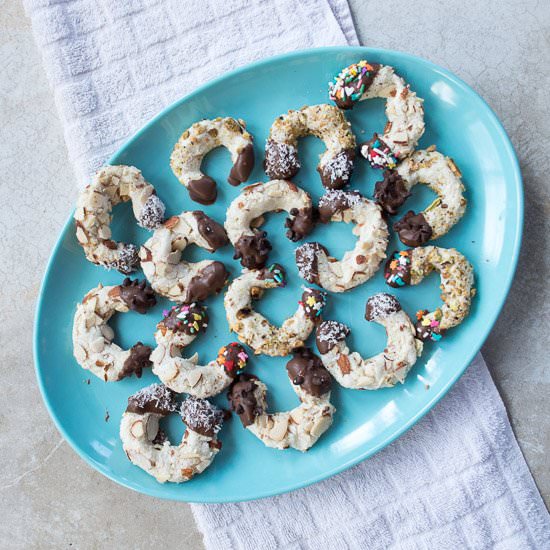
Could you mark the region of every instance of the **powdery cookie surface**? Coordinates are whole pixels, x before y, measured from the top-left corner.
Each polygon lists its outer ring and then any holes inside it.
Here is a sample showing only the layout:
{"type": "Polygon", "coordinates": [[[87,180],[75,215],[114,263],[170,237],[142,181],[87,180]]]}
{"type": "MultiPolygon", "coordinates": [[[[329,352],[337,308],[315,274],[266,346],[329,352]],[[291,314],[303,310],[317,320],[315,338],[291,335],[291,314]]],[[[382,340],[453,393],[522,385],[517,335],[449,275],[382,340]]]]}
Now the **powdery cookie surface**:
{"type": "Polygon", "coordinates": [[[398,159],[409,155],[415,148],[425,129],[424,119],[423,100],[416,95],[401,77],[397,75],[392,67],[369,62],[362,60],[343,69],[329,85],[329,96],[340,108],[347,109],[351,108],[358,102],[376,98],[386,99],[386,116],[388,120],[383,133],[374,135],[373,139],[361,147],[361,153],[374,168],[394,168],[398,159]]]}
{"type": "Polygon", "coordinates": [[[291,110],[277,118],[272,125],[266,145],[264,168],[269,177],[273,179],[290,179],[297,174],[301,166],[299,161],[297,147],[299,138],[309,135],[313,135],[323,140],[327,150],[321,155],[317,169],[321,177],[323,186],[331,189],[342,188],[348,184],[353,170],[356,142],[349,123],[341,111],[336,107],[326,104],[306,106],[299,110],[291,110]]]}
{"type": "Polygon", "coordinates": [[[356,191],[329,190],[319,201],[319,218],[322,223],[337,222],[354,223],[352,232],[358,239],[353,249],[345,253],[340,261],[329,255],[326,248],[317,242],[305,243],[296,249],[295,256],[300,275],[307,281],[318,285],[332,292],[343,292],[363,283],[373,276],[384,258],[388,242],[388,231],[379,206],[365,198],[356,191]]]}
{"type": "Polygon", "coordinates": [[[325,304],[325,296],[323,292],[313,289],[305,289],[296,312],[283,323],[281,327],[274,326],[264,316],[253,309],[253,301],[261,298],[264,290],[285,286],[285,273],[282,267],[274,263],[271,267],[258,270],[244,270],[242,274],[231,282],[225,296],[224,303],[230,330],[234,331],[241,342],[252,348],[255,354],[265,354],[271,356],[286,356],[294,349],[303,346],[305,341],[314,329],[325,304]]]}
{"type": "Polygon", "coordinates": [[[219,292],[227,282],[228,272],[220,261],[205,260],[194,263],[182,259],[182,253],[188,245],[193,244],[212,252],[228,243],[227,236],[223,227],[200,211],[189,211],[170,218],[160,227],[156,229],[152,237],[141,246],[139,254],[143,271],[156,293],[175,301],[188,303],[204,300],[207,296],[219,292]]]}
{"type": "Polygon", "coordinates": [[[154,384],[139,391],[128,399],[128,405],[122,417],[120,427],[120,435],[125,453],[130,461],[154,477],[159,483],[170,482],[178,483],[184,482],[201,473],[210,465],[221,447],[221,442],[216,438],[224,419],[224,412],[205,400],[189,397],[180,405],[175,401],[173,392],[161,384],[154,384]],[[172,445],[158,425],[161,418],[174,412],[179,413],[187,427],[179,445],[172,445]]]}
{"type": "Polygon", "coordinates": [[[316,342],[324,365],[341,385],[348,388],[373,390],[393,386],[398,382],[402,383],[422,351],[422,342],[415,337],[415,328],[408,316],[402,309],[397,299],[389,294],[381,293],[370,298],[367,302],[365,318],[369,321],[373,321],[385,327],[387,338],[387,343],[383,351],[373,357],[363,358],[358,352],[351,352],[345,340],[351,330],[344,324],[334,321],[324,321],[317,327],[316,342]]]}
{"type": "Polygon", "coordinates": [[[246,130],[244,121],[228,117],[210,120],[203,120],[194,124],[183,133],[176,144],[171,156],[170,163],[172,170],[182,184],[188,189],[191,199],[205,205],[212,204],[217,198],[216,182],[201,171],[201,163],[206,154],[217,147],[224,146],[230,151],[233,165],[227,181],[232,185],[238,185],[248,179],[254,166],[254,157],[253,138],[246,130]]]}
{"type": "Polygon", "coordinates": [[[117,381],[134,373],[140,378],[143,369],[151,365],[150,358],[151,348],[138,342],[128,350],[123,349],[112,341],[115,335],[113,330],[108,324],[109,319],[117,312],[124,313],[133,310],[143,314],[157,303],[152,290],[145,282],[132,281],[127,277],[121,285],[105,286],[99,285],[88,292],[77,308],[74,319],[72,337],[74,355],[79,365],[105,381],[117,381]]]}
{"type": "Polygon", "coordinates": [[[120,165],[103,167],[95,176],[93,182],[80,193],[74,215],[77,239],[83,248],[88,260],[109,269],[114,268],[126,274],[135,270],[139,260],[136,245],[112,241],[111,234],[112,208],[122,202],[131,201],[134,215],[140,226],[152,230],[159,226],[164,219],[165,206],[156,195],[154,187],[145,181],[140,171],[136,167],[120,165]]]}
{"type": "Polygon", "coordinates": [[[151,356],[153,371],[166,386],[178,393],[184,393],[201,398],[217,395],[229,386],[238,372],[244,369],[248,360],[248,355],[242,346],[236,343],[231,343],[220,348],[216,357],[205,365],[198,365],[198,353],[188,358],[182,357],[182,350],[202,332],[205,332],[208,325],[208,318],[205,307],[199,304],[193,303],[174,306],[165,315],[164,319],[158,324],[155,338],[157,345],[151,356]]]}
{"type": "Polygon", "coordinates": [[[272,248],[265,231],[261,231],[257,228],[263,221],[263,214],[270,212],[286,211],[289,215],[284,225],[288,228],[286,235],[290,240],[295,241],[302,239],[311,231],[314,225],[312,202],[309,194],[291,182],[282,180],[274,180],[266,183],[259,183],[246,187],[239,196],[234,199],[227,210],[225,225],[228,237],[235,249],[235,259],[239,259],[243,267],[251,269],[261,268],[265,265],[269,252],[272,248]]]}
{"type": "Polygon", "coordinates": [[[436,151],[434,146],[424,150],[419,150],[399,163],[395,171],[385,171],[383,181],[377,182],[375,188],[375,199],[387,213],[393,215],[410,194],[410,190],[417,184],[425,184],[439,196],[425,210],[416,214],[411,210],[400,220],[393,225],[401,241],[408,246],[419,246],[444,235],[464,216],[467,202],[463,195],[465,191],[460,172],[453,160],[436,151]]]}
{"type": "Polygon", "coordinates": [[[472,298],[475,294],[473,267],[465,257],[454,248],[449,249],[432,246],[427,246],[396,252],[387,260],[384,274],[387,284],[393,287],[401,287],[407,285],[417,285],[428,275],[435,270],[440,273],[442,306],[433,312],[422,310],[417,312],[416,335],[422,340],[439,340],[445,331],[460,324],[469,313],[472,298]]]}
{"type": "Polygon", "coordinates": [[[287,365],[287,372],[293,388],[300,400],[300,405],[289,412],[267,413],[267,387],[256,376],[244,374],[239,376],[231,387],[228,395],[231,409],[237,413],[244,427],[261,440],[266,446],[279,449],[293,448],[304,452],[314,445],[322,434],[330,427],[335,409],[330,400],[331,377],[318,358],[307,347],[296,351],[287,365]]]}

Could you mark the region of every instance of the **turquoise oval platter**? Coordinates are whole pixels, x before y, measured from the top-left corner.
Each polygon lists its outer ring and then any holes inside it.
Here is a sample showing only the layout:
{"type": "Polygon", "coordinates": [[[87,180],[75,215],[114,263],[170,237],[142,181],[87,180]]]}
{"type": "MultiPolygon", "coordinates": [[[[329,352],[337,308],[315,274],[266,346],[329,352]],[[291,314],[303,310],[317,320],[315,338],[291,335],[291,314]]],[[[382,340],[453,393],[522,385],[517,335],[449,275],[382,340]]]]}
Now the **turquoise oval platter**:
{"type": "MultiPolygon", "coordinates": [[[[34,347],[37,378],[47,407],[60,432],[80,456],[100,472],[124,486],[157,497],[190,502],[217,502],[240,501],[280,494],[325,479],[365,459],[388,445],[429,411],[463,373],[489,333],[504,302],[513,278],[521,242],[523,207],[521,174],[516,156],[503,127],[486,103],[468,86],[448,71],[412,55],[370,48],[336,47],[296,52],[261,61],[225,75],[205,85],[157,115],[112,157],[109,163],[136,165],[167,205],[167,217],[188,210],[201,209],[223,224],[227,206],[245,185],[234,188],[225,182],[231,165],[228,152],[220,148],[205,158],[204,170],[218,182],[218,201],[207,208],[192,202],[169,168],[169,157],[176,140],[189,125],[201,119],[227,115],[243,119],[255,139],[256,166],[248,183],[268,180],[262,170],[263,148],[272,120],[289,109],[328,102],[327,83],[342,68],[362,58],[393,66],[425,101],[426,131],[418,147],[436,144],[439,151],[453,158],[463,174],[468,200],[466,215],[448,234],[433,244],[459,249],[474,265],[478,292],[469,317],[437,343],[430,343],[402,386],[375,391],[353,391],[334,386],[332,401],[337,409],[332,427],[308,453],[268,449],[242,426],[235,415],[220,432],[224,446],[209,469],[186,484],[160,484],[127,460],[118,436],[119,422],[129,395],[157,379],[151,372],[114,383],[105,383],[79,367],[72,355],[71,330],[76,305],[93,286],[120,283],[125,276],[87,262],[76,240],[71,218],[65,225],[48,264],[37,307],[34,347]]],[[[351,347],[367,357],[383,349],[386,337],[381,326],[363,320],[366,299],[380,290],[394,293],[412,318],[418,309],[435,307],[439,303],[438,277],[435,273],[418,286],[394,290],[385,285],[381,269],[373,279],[346,294],[330,294],[324,318],[342,320],[352,328],[351,347]]],[[[295,310],[303,283],[294,264],[294,245],[284,237],[284,213],[268,215],[265,227],[274,246],[269,260],[283,264],[290,278],[287,288],[268,291],[256,307],[278,324],[295,310]]],[[[285,358],[253,357],[247,371],[258,375],[268,386],[271,411],[290,409],[299,403],[287,379],[285,358]]],[[[198,352],[203,363],[213,359],[219,347],[237,338],[228,331],[222,294],[207,300],[211,321],[207,333],[198,338],[183,354],[198,352]]],[[[169,302],[162,299],[148,315],[120,314],[111,321],[119,344],[129,347],[138,340],[154,346],[153,331],[169,302]]],[[[308,137],[300,141],[301,170],[293,181],[311,193],[316,202],[323,192],[315,164],[324,147],[318,139],[308,137]]],[[[359,143],[385,127],[384,101],[376,100],[359,103],[348,115],[359,143]]],[[[317,228],[306,240],[322,242],[337,258],[353,245],[351,226],[333,223],[317,228]]],[[[114,208],[113,237],[141,244],[151,235],[137,227],[126,204],[114,208]]],[[[350,185],[370,198],[380,174],[360,158],[350,185]]],[[[214,258],[224,262],[234,278],[241,271],[230,246],[211,254],[196,248],[185,250],[186,259],[214,258]]],[[[423,209],[434,197],[424,186],[417,186],[403,209],[423,209]]],[[[175,415],[165,423],[171,440],[176,441],[185,427],[175,415]]],[[[392,233],[388,252],[403,247],[392,233]]],[[[226,395],[214,398],[214,402],[227,407],[226,395]]]]}

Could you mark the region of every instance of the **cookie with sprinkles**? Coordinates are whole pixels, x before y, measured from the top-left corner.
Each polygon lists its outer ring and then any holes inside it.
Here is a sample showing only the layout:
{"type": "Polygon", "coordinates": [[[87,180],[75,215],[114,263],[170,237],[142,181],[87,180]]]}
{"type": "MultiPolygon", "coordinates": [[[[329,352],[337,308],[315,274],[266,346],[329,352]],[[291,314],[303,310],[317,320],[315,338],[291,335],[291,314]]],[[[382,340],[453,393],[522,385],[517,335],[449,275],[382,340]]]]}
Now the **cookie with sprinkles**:
{"type": "Polygon", "coordinates": [[[422,310],[417,315],[417,335],[422,339],[439,340],[445,331],[460,324],[469,313],[472,299],[475,295],[473,267],[463,254],[452,248],[448,249],[434,246],[425,246],[394,253],[387,262],[385,272],[386,284],[395,287],[420,284],[431,272],[436,271],[440,273],[440,296],[443,302],[442,306],[432,313],[422,310]]]}
{"type": "Polygon", "coordinates": [[[228,375],[234,377],[246,367],[249,357],[243,346],[235,342],[233,342],[221,348],[220,349],[216,360],[219,365],[223,367],[228,375]]]}
{"type": "Polygon", "coordinates": [[[361,146],[361,154],[376,168],[394,168],[398,160],[404,158],[413,152],[425,129],[424,119],[423,100],[416,95],[402,77],[398,76],[393,67],[362,60],[343,69],[329,84],[329,97],[341,109],[348,109],[360,102],[375,98],[382,98],[386,100],[386,116],[388,121],[383,131],[374,135],[373,139],[361,146]]]}
{"type": "Polygon", "coordinates": [[[168,310],[163,310],[163,319],[156,328],[160,328],[162,326],[169,330],[176,332],[182,332],[188,335],[194,335],[207,330],[209,320],[206,306],[200,303],[194,302],[188,304],[180,304],[173,306],[168,310]]]}
{"type": "Polygon", "coordinates": [[[226,293],[224,301],[227,319],[231,330],[236,333],[239,340],[251,348],[255,354],[264,354],[272,356],[286,356],[294,349],[303,346],[305,341],[314,329],[324,308],[326,296],[321,290],[306,288],[298,302],[298,307],[295,313],[285,320],[281,326],[275,326],[259,312],[255,311],[253,301],[261,299],[264,290],[284,287],[286,283],[285,271],[278,263],[261,270],[244,270],[242,274],[232,281],[226,293]]]}

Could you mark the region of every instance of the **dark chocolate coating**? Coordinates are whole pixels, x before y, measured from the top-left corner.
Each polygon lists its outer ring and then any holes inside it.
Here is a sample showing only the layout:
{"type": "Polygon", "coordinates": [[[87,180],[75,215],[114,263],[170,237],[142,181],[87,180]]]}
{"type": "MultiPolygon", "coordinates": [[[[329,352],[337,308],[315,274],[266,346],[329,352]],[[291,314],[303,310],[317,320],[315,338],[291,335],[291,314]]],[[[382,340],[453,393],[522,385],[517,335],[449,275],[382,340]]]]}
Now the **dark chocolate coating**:
{"type": "Polygon", "coordinates": [[[291,241],[295,242],[302,239],[312,231],[315,225],[315,216],[313,208],[309,208],[297,209],[295,208],[290,211],[291,217],[286,219],[285,225],[288,229],[286,235],[291,241]]]}
{"type": "Polygon", "coordinates": [[[297,174],[301,166],[295,148],[284,144],[280,144],[272,140],[268,140],[266,144],[265,152],[264,169],[267,175],[272,179],[290,179],[297,174]]]}
{"type": "Polygon", "coordinates": [[[238,157],[229,174],[228,181],[231,185],[235,186],[247,181],[254,167],[255,158],[254,153],[254,149],[252,144],[248,144],[239,154],[238,157]]]}
{"type": "Polygon", "coordinates": [[[396,171],[390,170],[385,170],[383,174],[383,180],[376,183],[374,197],[383,210],[390,215],[395,215],[400,208],[411,194],[406,187],[403,179],[396,171]]]}
{"type": "Polygon", "coordinates": [[[331,378],[330,374],[323,364],[320,358],[312,352],[312,349],[303,347],[294,351],[292,359],[288,362],[286,367],[289,377],[294,385],[299,385],[306,392],[316,397],[320,397],[330,391],[331,387],[331,378]]]}
{"type": "Polygon", "coordinates": [[[317,327],[316,334],[316,344],[319,352],[323,355],[327,353],[339,342],[345,339],[350,334],[350,329],[345,324],[335,321],[324,321],[317,327]]]}
{"type": "Polygon", "coordinates": [[[148,309],[156,305],[156,299],[152,289],[146,280],[141,281],[125,278],[122,284],[119,286],[120,290],[120,298],[125,302],[129,309],[136,311],[141,314],[145,314],[148,309]]]}
{"type": "Polygon", "coordinates": [[[328,223],[334,214],[342,212],[352,207],[352,206],[357,200],[362,198],[361,194],[357,191],[334,191],[334,193],[330,193],[321,197],[318,208],[319,214],[319,220],[323,223],[328,223]]]}
{"type": "Polygon", "coordinates": [[[120,378],[128,377],[135,373],[137,378],[140,378],[142,374],[142,370],[152,366],[152,363],[150,359],[150,355],[152,350],[149,346],[144,345],[140,342],[138,342],[130,349],[130,353],[124,363],[120,378]]]}
{"type": "Polygon", "coordinates": [[[257,387],[256,383],[259,379],[256,376],[248,374],[240,374],[231,385],[228,394],[228,398],[231,410],[235,412],[239,417],[244,427],[248,426],[254,423],[255,418],[263,412],[255,397],[254,392],[257,387]]]}
{"type": "Polygon", "coordinates": [[[220,429],[224,420],[224,411],[216,407],[207,400],[190,396],[181,405],[180,413],[183,421],[188,428],[202,435],[209,437],[214,437],[220,429]]]}
{"type": "Polygon", "coordinates": [[[369,298],[366,304],[365,315],[365,319],[368,321],[373,321],[380,317],[385,317],[402,309],[400,303],[394,296],[387,293],[379,293],[369,298]]]}
{"type": "Polygon", "coordinates": [[[173,391],[162,384],[154,384],[141,390],[128,398],[128,405],[125,411],[138,414],[150,413],[162,415],[166,415],[174,411],[176,406],[175,395],[173,391]]]}
{"type": "Polygon", "coordinates": [[[332,99],[338,107],[345,110],[353,108],[354,105],[359,99],[353,101],[352,96],[360,91],[362,86],[364,85],[363,93],[369,88],[380,68],[380,64],[372,63],[368,63],[372,66],[373,70],[360,75],[360,77],[345,85],[348,88],[352,88],[352,92],[349,94],[345,94],[344,98],[340,99],[338,98],[332,99]]]}
{"type": "Polygon", "coordinates": [[[211,218],[201,211],[193,211],[193,214],[197,222],[199,232],[208,243],[212,250],[216,250],[226,245],[229,241],[227,234],[223,226],[211,218]]]}
{"type": "Polygon", "coordinates": [[[194,201],[204,205],[209,205],[215,203],[217,196],[216,182],[211,178],[207,176],[204,176],[198,179],[190,181],[187,186],[190,198],[194,201]]]}
{"type": "Polygon", "coordinates": [[[341,189],[349,184],[351,176],[353,172],[354,164],[356,153],[354,149],[346,149],[339,152],[337,155],[322,166],[316,167],[320,175],[323,186],[328,189],[341,189]]]}
{"type": "Polygon", "coordinates": [[[394,230],[398,233],[399,238],[405,245],[415,247],[420,246],[430,240],[433,231],[422,213],[416,214],[411,210],[406,213],[404,217],[393,225],[394,230]]]}
{"type": "Polygon", "coordinates": [[[241,265],[246,268],[251,269],[255,269],[262,268],[265,264],[272,246],[268,239],[266,231],[257,231],[252,235],[242,235],[234,245],[235,250],[234,259],[240,259],[241,265]]]}

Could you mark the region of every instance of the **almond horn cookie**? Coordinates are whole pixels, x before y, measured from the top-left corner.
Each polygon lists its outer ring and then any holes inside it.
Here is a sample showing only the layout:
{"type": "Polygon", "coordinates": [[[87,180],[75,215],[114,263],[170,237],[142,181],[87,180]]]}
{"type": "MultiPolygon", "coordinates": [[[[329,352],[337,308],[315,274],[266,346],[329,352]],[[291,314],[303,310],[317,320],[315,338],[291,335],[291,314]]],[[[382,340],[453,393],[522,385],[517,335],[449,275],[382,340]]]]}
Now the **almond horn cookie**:
{"type": "Polygon", "coordinates": [[[395,170],[386,170],[382,181],[376,183],[374,196],[380,206],[390,215],[394,215],[410,194],[410,190],[417,184],[425,184],[439,196],[425,210],[416,214],[412,211],[407,212],[404,217],[393,226],[402,242],[408,246],[418,246],[444,235],[461,219],[465,211],[467,202],[463,195],[465,191],[460,172],[453,160],[436,151],[434,146],[424,150],[416,151],[409,157],[400,162],[395,170]]]}
{"type": "Polygon", "coordinates": [[[208,325],[208,316],[206,312],[206,307],[196,303],[173,306],[169,311],[165,311],[164,319],[158,324],[155,338],[157,345],[151,356],[153,371],[166,386],[178,393],[185,393],[202,398],[217,395],[229,386],[238,372],[244,369],[248,360],[248,355],[242,346],[237,343],[231,343],[221,348],[216,358],[205,365],[198,365],[198,354],[188,358],[181,357],[181,350],[197,337],[201,332],[205,332],[208,325]]]}
{"type": "Polygon", "coordinates": [[[223,423],[225,413],[204,399],[189,397],[180,405],[175,401],[175,395],[171,390],[160,384],[154,384],[141,390],[130,397],[120,425],[120,435],[125,453],[130,461],[155,478],[159,483],[170,482],[179,483],[188,481],[194,476],[203,472],[212,462],[221,447],[221,442],[216,437],[223,423]],[[159,426],[160,419],[174,412],[179,413],[187,428],[179,445],[172,445],[159,426]]]}
{"type": "Polygon", "coordinates": [[[339,189],[348,185],[353,171],[355,155],[356,142],[349,123],[341,111],[336,107],[326,104],[311,106],[306,106],[299,110],[291,110],[277,118],[271,127],[269,137],[266,144],[264,167],[267,175],[272,179],[289,179],[294,177],[301,167],[298,155],[298,138],[310,135],[314,135],[323,141],[327,150],[321,155],[317,170],[320,175],[323,186],[330,189],[339,189]]]}
{"type": "Polygon", "coordinates": [[[259,183],[246,187],[239,196],[234,199],[227,210],[225,226],[228,236],[235,249],[234,259],[239,259],[243,267],[253,269],[264,267],[272,247],[265,231],[257,230],[258,222],[263,222],[263,213],[285,211],[289,214],[285,224],[288,229],[285,235],[292,241],[298,241],[310,233],[314,226],[314,218],[311,198],[309,194],[290,182],[281,180],[274,180],[266,183],[259,183]]]}
{"type": "Polygon", "coordinates": [[[125,313],[131,310],[144,314],[157,303],[153,291],[146,283],[126,278],[121,285],[111,286],[99,286],[89,291],[77,307],[73,327],[73,353],[79,365],[105,381],[117,381],[135,373],[137,377],[141,377],[142,369],[151,366],[150,356],[151,348],[138,342],[128,350],[124,350],[114,342],[114,331],[108,324],[109,319],[117,312],[125,313]]]}
{"type": "Polygon", "coordinates": [[[254,158],[253,137],[246,131],[244,121],[228,117],[209,120],[203,120],[194,124],[183,133],[176,144],[172,153],[170,161],[171,168],[178,179],[188,190],[190,198],[199,203],[206,205],[214,203],[217,197],[216,182],[201,171],[201,164],[204,157],[213,149],[222,146],[230,151],[233,165],[228,178],[228,182],[235,186],[248,180],[254,166],[254,158]]]}
{"type": "Polygon", "coordinates": [[[384,276],[388,285],[396,288],[408,285],[417,285],[428,275],[435,270],[439,272],[441,282],[440,286],[443,305],[432,312],[421,310],[417,312],[416,336],[423,341],[429,340],[436,341],[440,340],[445,331],[460,324],[469,313],[472,298],[475,294],[473,267],[465,257],[455,249],[449,249],[432,246],[427,246],[395,252],[386,263],[384,276]]]}
{"type": "Polygon", "coordinates": [[[291,353],[293,349],[303,346],[305,341],[314,329],[325,305],[326,296],[324,292],[314,289],[306,288],[303,293],[296,312],[279,327],[272,325],[264,316],[253,309],[253,300],[260,299],[265,289],[283,287],[286,283],[284,270],[279,264],[274,264],[267,268],[256,270],[244,270],[242,274],[231,282],[225,296],[224,303],[230,330],[234,331],[241,342],[252,348],[255,354],[265,354],[271,356],[285,356],[291,353]]]}
{"type": "Polygon", "coordinates": [[[312,447],[323,433],[330,427],[335,409],[330,402],[331,377],[319,358],[309,348],[301,348],[294,351],[294,355],[287,365],[287,372],[293,388],[301,402],[299,406],[287,412],[269,413],[266,399],[267,387],[255,375],[241,374],[231,386],[228,396],[231,410],[237,413],[243,425],[267,446],[279,449],[293,448],[304,452],[312,447]]]}
{"type": "Polygon", "coordinates": [[[122,273],[128,274],[135,270],[139,262],[137,247],[133,244],[117,242],[111,239],[112,208],[122,202],[131,201],[134,215],[139,225],[150,230],[156,229],[164,220],[165,206],[155,193],[154,187],[145,181],[140,171],[136,167],[120,165],[103,167],[95,176],[93,182],[80,193],[74,215],[77,240],[83,248],[88,260],[109,269],[115,268],[122,273]]]}
{"type": "Polygon", "coordinates": [[[386,116],[388,121],[381,135],[375,134],[372,140],[361,146],[361,153],[374,168],[394,168],[398,159],[403,158],[413,152],[425,129],[424,118],[423,100],[416,95],[401,77],[397,75],[392,67],[369,62],[362,60],[343,69],[329,85],[329,97],[341,109],[351,109],[358,102],[376,98],[386,99],[386,116]]]}
{"type": "Polygon", "coordinates": [[[300,276],[307,281],[318,285],[332,292],[343,292],[359,285],[371,278],[385,257],[388,240],[387,226],[379,206],[364,197],[356,191],[329,190],[319,201],[319,218],[322,223],[337,222],[354,223],[352,233],[358,238],[353,250],[347,251],[340,261],[330,255],[324,246],[316,242],[305,243],[296,249],[295,256],[300,276]]]}
{"type": "Polygon", "coordinates": [[[183,260],[182,253],[188,245],[193,244],[212,252],[226,245],[228,241],[224,228],[201,211],[189,211],[170,218],[154,232],[153,236],[140,247],[139,255],[144,273],[155,292],[173,301],[189,303],[203,300],[208,296],[219,292],[226,283],[229,275],[224,265],[218,261],[205,260],[194,263],[183,260]]]}
{"type": "Polygon", "coordinates": [[[341,385],[346,388],[375,390],[380,388],[393,386],[398,382],[402,383],[424,348],[422,342],[415,337],[415,328],[408,316],[401,308],[399,301],[394,296],[384,293],[378,293],[367,301],[365,317],[368,321],[373,321],[385,327],[388,342],[382,352],[370,358],[362,358],[359,353],[350,351],[345,340],[351,330],[344,324],[334,321],[324,321],[316,328],[316,343],[324,365],[341,385]]]}

